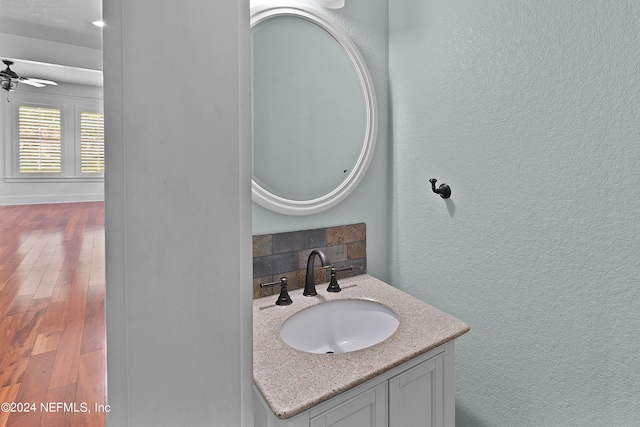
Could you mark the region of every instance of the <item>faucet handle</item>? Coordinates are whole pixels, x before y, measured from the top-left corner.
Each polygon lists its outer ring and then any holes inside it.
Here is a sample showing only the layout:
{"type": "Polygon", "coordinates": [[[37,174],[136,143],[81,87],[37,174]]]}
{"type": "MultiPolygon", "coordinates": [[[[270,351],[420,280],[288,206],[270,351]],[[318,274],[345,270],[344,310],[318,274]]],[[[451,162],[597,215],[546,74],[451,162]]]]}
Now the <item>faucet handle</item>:
{"type": "Polygon", "coordinates": [[[281,289],[280,294],[275,304],[278,305],[288,305],[292,304],[292,300],[288,294],[287,285],[287,281],[286,277],[280,277],[282,278],[278,281],[267,283],[261,283],[260,288],[271,286],[278,284],[281,284],[281,289]]]}
{"type": "Polygon", "coordinates": [[[337,281],[337,278],[336,273],[339,271],[352,270],[354,266],[350,266],[342,268],[338,269],[334,268],[336,267],[331,267],[331,279],[329,285],[327,289],[327,292],[338,292],[342,291],[337,281]]]}
{"type": "Polygon", "coordinates": [[[287,279],[284,277],[283,276],[280,280],[272,282],[264,283],[260,283],[260,288],[268,287],[279,284],[282,284],[283,280],[286,284],[287,279]]]}
{"type": "MultiPolygon", "coordinates": [[[[321,269],[327,271],[325,270],[330,270],[333,272],[334,269],[335,271],[335,267],[332,265],[334,264],[330,264],[326,266],[322,266],[321,269]]],[[[324,282],[326,279],[326,273],[323,273],[321,282],[324,282]]]]}

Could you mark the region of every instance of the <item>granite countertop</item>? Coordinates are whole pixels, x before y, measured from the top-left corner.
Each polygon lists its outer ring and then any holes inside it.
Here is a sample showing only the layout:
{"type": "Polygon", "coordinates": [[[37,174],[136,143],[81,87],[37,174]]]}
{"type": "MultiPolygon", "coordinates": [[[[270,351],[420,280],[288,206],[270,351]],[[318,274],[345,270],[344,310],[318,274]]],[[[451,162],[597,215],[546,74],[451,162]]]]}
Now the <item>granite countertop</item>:
{"type": "Polygon", "coordinates": [[[469,331],[469,325],[371,276],[365,274],[338,280],[343,291],[336,293],[326,292],[327,283],[317,285],[318,296],[303,297],[301,288],[289,292],[294,304],[287,306],[275,306],[277,295],[256,299],[253,303],[253,371],[255,384],[276,417],[282,419],[287,419],[354,387],[426,352],[456,338],[469,331]],[[377,301],[391,308],[400,320],[400,325],[394,334],[384,341],[368,348],[346,353],[328,354],[316,354],[303,352],[290,347],[280,338],[279,331],[284,322],[291,316],[302,309],[328,301],[342,299],[367,299],[377,301]]]}

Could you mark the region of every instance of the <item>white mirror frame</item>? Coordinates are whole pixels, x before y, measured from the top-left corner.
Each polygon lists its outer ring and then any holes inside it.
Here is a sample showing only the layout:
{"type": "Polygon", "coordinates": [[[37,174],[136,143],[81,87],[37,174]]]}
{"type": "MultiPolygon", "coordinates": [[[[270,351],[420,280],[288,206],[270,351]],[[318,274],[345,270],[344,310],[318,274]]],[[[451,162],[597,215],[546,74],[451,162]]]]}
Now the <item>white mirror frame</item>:
{"type": "Polygon", "coordinates": [[[252,198],[255,203],[267,209],[278,213],[297,216],[310,215],[325,211],[333,207],[345,199],[357,186],[364,176],[372,160],[377,138],[378,119],[376,97],[373,82],[365,62],[357,48],[346,33],[332,24],[316,10],[304,5],[263,5],[252,8],[250,24],[252,28],[262,21],[274,16],[293,16],[308,20],[324,29],[341,45],[350,59],[358,76],[362,88],[366,110],[366,129],[362,149],[356,164],[351,173],[339,186],[326,195],[313,199],[300,201],[283,198],[267,191],[252,178],[252,198]]]}

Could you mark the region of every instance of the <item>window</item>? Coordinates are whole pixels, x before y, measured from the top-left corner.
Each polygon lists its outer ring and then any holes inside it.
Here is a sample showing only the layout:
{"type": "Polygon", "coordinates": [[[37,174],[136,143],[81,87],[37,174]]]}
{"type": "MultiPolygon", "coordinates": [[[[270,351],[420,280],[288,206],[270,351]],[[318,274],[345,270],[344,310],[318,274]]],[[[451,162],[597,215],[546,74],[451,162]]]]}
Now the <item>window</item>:
{"type": "Polygon", "coordinates": [[[80,113],[80,165],[81,173],[104,173],[104,114],[96,112],[88,112],[84,111],[80,113]]]}
{"type": "Polygon", "coordinates": [[[43,93],[30,93],[25,91],[21,93],[12,92],[11,101],[3,107],[6,117],[7,129],[5,133],[5,182],[81,182],[104,181],[105,164],[104,119],[101,99],[82,96],[72,96],[43,93]]]}
{"type": "Polygon", "coordinates": [[[27,174],[39,173],[52,174],[59,174],[61,170],[61,110],[54,108],[34,107],[21,104],[19,108],[19,172],[27,174]]]}

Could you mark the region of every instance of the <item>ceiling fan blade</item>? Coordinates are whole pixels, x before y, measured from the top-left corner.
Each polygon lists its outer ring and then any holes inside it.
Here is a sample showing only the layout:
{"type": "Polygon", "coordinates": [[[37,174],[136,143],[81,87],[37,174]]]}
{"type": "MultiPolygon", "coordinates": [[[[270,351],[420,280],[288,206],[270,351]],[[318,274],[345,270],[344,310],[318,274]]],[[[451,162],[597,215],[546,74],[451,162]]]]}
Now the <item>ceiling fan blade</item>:
{"type": "Polygon", "coordinates": [[[57,83],[53,82],[53,81],[35,78],[23,78],[23,81],[26,80],[36,83],[47,85],[57,85],[57,83]]]}
{"type": "Polygon", "coordinates": [[[30,78],[20,77],[19,80],[20,82],[36,87],[43,87],[46,85],[58,85],[55,82],[48,80],[34,78],[30,78]]]}
{"type": "Polygon", "coordinates": [[[46,85],[41,83],[33,81],[29,79],[25,79],[21,78],[20,81],[22,83],[30,85],[36,87],[43,87],[46,85]]]}

